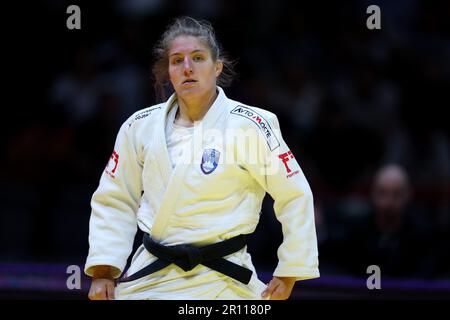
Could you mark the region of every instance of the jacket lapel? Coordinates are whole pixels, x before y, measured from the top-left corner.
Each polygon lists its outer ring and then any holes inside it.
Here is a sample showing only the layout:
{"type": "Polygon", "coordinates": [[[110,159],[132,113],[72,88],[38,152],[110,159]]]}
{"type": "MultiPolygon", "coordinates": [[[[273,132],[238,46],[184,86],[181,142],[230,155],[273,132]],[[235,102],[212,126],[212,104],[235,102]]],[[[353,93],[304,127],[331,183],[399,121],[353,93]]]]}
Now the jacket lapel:
{"type": "MultiPolygon", "coordinates": [[[[158,241],[164,241],[165,237],[165,232],[171,216],[176,210],[175,205],[183,188],[184,181],[189,170],[192,170],[191,165],[200,161],[196,158],[201,156],[201,150],[202,144],[194,143],[195,151],[188,147],[183,155],[184,162],[180,163],[172,170],[172,168],[168,153],[165,132],[165,127],[168,113],[176,100],[175,94],[169,98],[161,117],[158,121],[156,131],[157,132],[154,143],[158,151],[157,162],[162,174],[166,189],[152,227],[151,236],[158,241]]],[[[228,100],[220,87],[217,86],[219,93],[215,101],[199,124],[199,128],[194,131],[194,139],[196,139],[197,130],[200,129],[202,134],[207,130],[214,127],[222,114],[226,111],[226,104],[228,100]]]]}
{"type": "Polygon", "coordinates": [[[155,131],[155,137],[150,139],[154,139],[153,142],[156,152],[154,156],[156,160],[157,166],[159,167],[163,180],[164,186],[167,187],[171,176],[173,172],[169,156],[167,147],[165,130],[165,126],[167,119],[168,114],[171,108],[176,101],[176,97],[174,93],[169,99],[165,105],[163,112],[159,113],[159,118],[157,121],[155,131]]]}

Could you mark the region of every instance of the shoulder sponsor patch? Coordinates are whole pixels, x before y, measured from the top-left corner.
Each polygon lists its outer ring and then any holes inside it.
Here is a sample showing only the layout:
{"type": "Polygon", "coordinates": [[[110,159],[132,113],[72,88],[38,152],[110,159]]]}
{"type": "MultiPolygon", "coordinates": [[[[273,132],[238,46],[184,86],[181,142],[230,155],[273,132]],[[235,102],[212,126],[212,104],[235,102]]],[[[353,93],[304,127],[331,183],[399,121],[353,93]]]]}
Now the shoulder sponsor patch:
{"type": "Polygon", "coordinates": [[[289,166],[288,163],[291,159],[296,159],[290,150],[286,152],[281,154],[278,156],[281,160],[283,163],[285,167],[287,175],[286,177],[289,178],[293,176],[294,175],[299,173],[299,170],[293,171],[292,170],[289,166]]]}
{"type": "Polygon", "coordinates": [[[134,117],[128,124],[128,128],[130,128],[132,124],[136,121],[144,118],[150,115],[154,110],[161,109],[161,107],[153,107],[155,108],[146,109],[142,111],[137,113],[134,117]]]}
{"type": "Polygon", "coordinates": [[[269,123],[265,118],[255,111],[249,108],[244,106],[238,105],[229,113],[233,114],[238,115],[248,119],[255,123],[259,128],[263,134],[270,149],[272,151],[279,147],[280,143],[273,131],[269,123]]]}
{"type": "Polygon", "coordinates": [[[111,178],[115,179],[115,176],[118,165],[119,159],[119,154],[114,150],[110,157],[110,158],[105,169],[105,171],[111,178]]]}

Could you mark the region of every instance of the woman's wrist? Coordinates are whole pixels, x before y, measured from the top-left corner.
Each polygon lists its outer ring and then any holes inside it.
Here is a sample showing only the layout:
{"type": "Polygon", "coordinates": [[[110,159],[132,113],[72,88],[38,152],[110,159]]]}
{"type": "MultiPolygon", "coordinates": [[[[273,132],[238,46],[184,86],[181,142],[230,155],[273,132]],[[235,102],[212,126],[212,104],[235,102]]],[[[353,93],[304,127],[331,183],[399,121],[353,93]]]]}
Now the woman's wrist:
{"type": "Polygon", "coordinates": [[[294,285],[293,284],[295,283],[297,278],[295,277],[275,277],[282,281],[286,284],[294,285]]]}

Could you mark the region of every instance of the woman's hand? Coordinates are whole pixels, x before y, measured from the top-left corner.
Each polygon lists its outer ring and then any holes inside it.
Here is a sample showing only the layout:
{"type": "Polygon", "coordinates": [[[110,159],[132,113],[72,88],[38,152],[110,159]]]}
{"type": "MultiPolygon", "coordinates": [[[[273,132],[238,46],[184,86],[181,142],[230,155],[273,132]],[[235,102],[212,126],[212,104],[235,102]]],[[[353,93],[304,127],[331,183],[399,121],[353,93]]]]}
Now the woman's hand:
{"type": "Polygon", "coordinates": [[[115,285],[114,280],[110,279],[105,279],[99,278],[97,279],[93,279],[91,285],[90,290],[88,296],[90,300],[114,300],[115,298],[114,293],[115,285]]]}
{"type": "Polygon", "coordinates": [[[292,290],[295,283],[296,279],[295,277],[273,277],[269,283],[267,288],[261,294],[262,298],[268,298],[272,300],[285,300],[289,298],[292,290]]]}
{"type": "Polygon", "coordinates": [[[112,276],[111,267],[109,266],[95,266],[93,272],[93,277],[91,285],[88,296],[90,300],[114,300],[115,298],[114,289],[115,291],[115,284],[114,280],[112,276]]]}

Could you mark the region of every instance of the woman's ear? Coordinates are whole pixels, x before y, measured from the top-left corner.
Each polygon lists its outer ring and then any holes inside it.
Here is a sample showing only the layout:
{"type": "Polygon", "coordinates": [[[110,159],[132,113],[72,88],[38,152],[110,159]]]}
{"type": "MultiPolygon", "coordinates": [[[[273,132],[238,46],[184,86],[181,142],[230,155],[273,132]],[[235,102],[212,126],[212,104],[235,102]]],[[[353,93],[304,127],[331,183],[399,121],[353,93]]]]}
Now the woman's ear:
{"type": "Polygon", "coordinates": [[[220,77],[219,76],[221,73],[223,69],[223,64],[222,60],[219,60],[219,58],[216,62],[215,66],[216,72],[215,70],[216,77],[220,77]]]}

